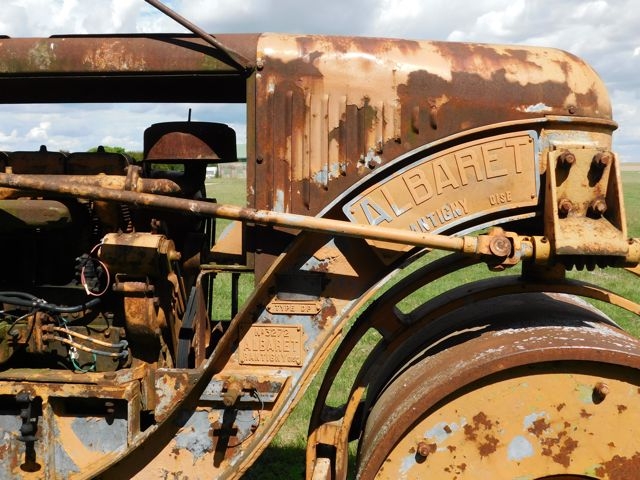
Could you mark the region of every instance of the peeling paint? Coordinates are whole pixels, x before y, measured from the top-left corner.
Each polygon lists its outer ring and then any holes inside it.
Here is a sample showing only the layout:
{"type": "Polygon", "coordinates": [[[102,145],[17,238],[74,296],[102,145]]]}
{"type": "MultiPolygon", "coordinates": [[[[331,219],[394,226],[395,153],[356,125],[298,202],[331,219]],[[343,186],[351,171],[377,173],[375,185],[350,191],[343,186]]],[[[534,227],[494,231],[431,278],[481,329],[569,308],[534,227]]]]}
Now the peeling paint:
{"type": "Polygon", "coordinates": [[[104,417],[80,417],[73,420],[72,424],[72,428],[77,437],[87,448],[105,453],[110,453],[127,447],[127,420],[124,418],[115,418],[110,425],[104,417]]]}
{"type": "Polygon", "coordinates": [[[433,439],[438,444],[442,443],[451,435],[455,432],[459,431],[463,427],[467,425],[466,419],[462,418],[459,423],[453,422],[449,423],[441,422],[437,424],[429,430],[425,432],[424,437],[428,439],[433,439]]]}
{"type": "Polygon", "coordinates": [[[529,430],[533,425],[536,420],[546,418],[547,416],[548,415],[544,412],[536,412],[528,415],[524,418],[523,425],[523,429],[525,430],[529,430]]]}
{"type": "Polygon", "coordinates": [[[519,461],[525,458],[530,457],[534,455],[534,451],[533,447],[529,441],[523,436],[516,436],[509,443],[507,453],[508,451],[508,459],[512,461],[519,461]]]}
{"type": "Polygon", "coordinates": [[[408,455],[403,458],[400,465],[399,470],[400,475],[404,476],[415,466],[417,462],[416,463],[415,455],[408,455]]]}
{"type": "Polygon", "coordinates": [[[545,103],[538,103],[534,105],[523,106],[519,107],[518,110],[523,112],[530,113],[536,113],[549,112],[553,110],[553,108],[544,104],[545,103]]]}
{"type": "MultiPolygon", "coordinates": [[[[66,477],[71,473],[80,472],[79,468],[64,448],[64,444],[55,441],[53,452],[55,470],[57,473],[66,477]]],[[[58,427],[55,423],[53,426],[53,434],[54,438],[62,438],[58,427]]]]}
{"type": "Polygon", "coordinates": [[[194,462],[213,450],[213,442],[209,434],[211,426],[207,411],[195,411],[190,417],[186,423],[175,437],[175,444],[177,448],[188,450],[193,456],[194,462]]]}
{"type": "Polygon", "coordinates": [[[280,212],[284,212],[286,211],[284,190],[278,189],[276,191],[276,198],[274,208],[275,211],[280,212]]]}

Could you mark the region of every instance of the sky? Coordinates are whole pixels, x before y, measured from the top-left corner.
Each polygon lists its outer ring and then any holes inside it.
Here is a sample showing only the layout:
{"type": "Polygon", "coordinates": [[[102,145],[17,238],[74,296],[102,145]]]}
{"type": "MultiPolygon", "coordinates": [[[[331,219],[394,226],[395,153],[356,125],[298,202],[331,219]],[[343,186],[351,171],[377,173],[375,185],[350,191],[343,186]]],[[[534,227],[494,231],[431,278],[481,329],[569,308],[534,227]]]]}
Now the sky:
{"type": "MultiPolygon", "coordinates": [[[[598,73],[608,87],[619,129],[614,133],[614,148],[624,162],[640,161],[640,8],[631,0],[388,0],[165,0],[165,4],[208,32],[215,33],[281,32],[286,33],[329,34],[546,46],[566,50],[586,60],[598,73]]],[[[43,143],[51,150],[81,151],[98,145],[121,146],[130,150],[142,150],[142,129],[152,123],[160,121],[186,120],[189,105],[128,105],[126,116],[109,105],[93,105],[71,116],[64,108],[54,105],[13,106],[1,109],[0,124],[0,150],[36,149],[43,143]]],[[[42,37],[54,34],[186,32],[184,28],[142,0],[2,0],[0,19],[0,35],[42,37]]],[[[194,106],[192,120],[223,121],[237,130],[239,143],[246,141],[243,106],[214,106],[194,106]]]]}

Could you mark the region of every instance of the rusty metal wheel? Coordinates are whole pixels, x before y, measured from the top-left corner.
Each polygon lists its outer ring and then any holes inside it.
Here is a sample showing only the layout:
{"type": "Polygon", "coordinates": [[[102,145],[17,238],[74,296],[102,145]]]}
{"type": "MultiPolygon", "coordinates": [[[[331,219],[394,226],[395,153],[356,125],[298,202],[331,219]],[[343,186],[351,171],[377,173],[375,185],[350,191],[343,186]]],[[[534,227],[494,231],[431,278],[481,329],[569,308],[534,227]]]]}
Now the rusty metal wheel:
{"type": "Polygon", "coordinates": [[[403,371],[388,383],[372,405],[360,445],[358,478],[449,479],[553,479],[590,478],[619,480],[635,478],[640,470],[640,445],[636,442],[640,432],[640,342],[599,316],[590,308],[572,299],[545,295],[515,295],[510,299],[492,300],[468,306],[441,319],[457,327],[412,357],[403,371]]]}

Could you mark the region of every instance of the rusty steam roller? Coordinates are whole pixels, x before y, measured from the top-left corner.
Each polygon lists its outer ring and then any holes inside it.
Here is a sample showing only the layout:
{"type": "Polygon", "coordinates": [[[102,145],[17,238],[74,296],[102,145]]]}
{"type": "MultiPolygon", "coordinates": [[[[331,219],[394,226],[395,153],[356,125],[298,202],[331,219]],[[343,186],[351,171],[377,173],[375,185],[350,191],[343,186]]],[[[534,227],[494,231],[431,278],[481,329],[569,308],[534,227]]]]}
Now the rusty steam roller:
{"type": "Polygon", "coordinates": [[[207,166],[237,160],[235,131],[223,123],[166,120],[147,127],[142,161],[107,151],[59,153],[35,146],[32,151],[0,152],[0,246],[4,254],[0,284],[0,477],[8,479],[241,478],[268,445],[323,365],[327,364],[309,421],[306,479],[635,479],[640,465],[640,342],[585,299],[605,302],[638,315],[640,308],[634,301],[598,285],[569,279],[571,269],[634,269],[640,260],[640,241],[628,236],[618,157],[612,149],[613,122],[607,88],[589,66],[571,54],[547,48],[272,33],[209,35],[156,0],[145,0],[190,30],[193,34],[87,35],[0,39],[0,103],[236,103],[247,107],[247,205],[218,204],[204,186],[207,166]],[[485,279],[458,284],[407,310],[402,303],[439,279],[486,263],[485,279]],[[372,333],[379,339],[359,365],[348,363],[361,340],[372,333]],[[358,372],[334,402],[332,385],[347,367],[358,372]],[[252,273],[256,282],[246,300],[239,295],[238,277],[252,273]],[[216,219],[232,220],[221,236],[215,236],[216,219]],[[217,305],[231,298],[227,316],[221,319],[217,305]],[[349,443],[357,440],[357,457],[349,463],[349,443]]]}

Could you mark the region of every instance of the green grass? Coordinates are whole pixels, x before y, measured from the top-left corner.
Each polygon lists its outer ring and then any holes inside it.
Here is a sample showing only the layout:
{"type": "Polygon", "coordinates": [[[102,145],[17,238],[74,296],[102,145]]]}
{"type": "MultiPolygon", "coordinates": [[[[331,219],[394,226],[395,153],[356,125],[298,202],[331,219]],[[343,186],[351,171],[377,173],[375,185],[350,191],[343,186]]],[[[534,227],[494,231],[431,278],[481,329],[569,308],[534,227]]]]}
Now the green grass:
{"type": "MultiPolygon", "coordinates": [[[[207,198],[215,199],[217,203],[241,206],[246,206],[246,182],[244,178],[211,178],[206,181],[207,198]]],[[[231,300],[230,295],[232,278],[230,273],[218,273],[214,281],[214,294],[213,296],[216,301],[213,308],[213,320],[231,320],[231,300]]],[[[254,286],[253,275],[245,274],[241,274],[239,281],[239,306],[241,306],[243,301],[249,296],[254,286]]],[[[223,231],[232,221],[224,219],[216,219],[216,237],[219,237],[223,231]]]]}
{"type": "MultiPolygon", "coordinates": [[[[261,457],[247,473],[244,478],[251,479],[261,479],[304,478],[306,438],[309,418],[323,372],[321,371],[289,418],[261,457]]],[[[602,286],[640,303],[640,292],[637,287],[638,283],[633,275],[621,269],[606,269],[593,271],[569,272],[568,276],[602,286]]],[[[404,301],[403,309],[411,310],[433,296],[463,283],[486,277],[489,273],[485,265],[479,265],[466,270],[463,274],[449,275],[435,285],[422,289],[404,301]]],[[[640,237],[640,172],[625,172],[623,176],[626,210],[628,220],[629,236],[640,237]]],[[[345,396],[351,386],[350,382],[356,373],[357,366],[365,357],[377,340],[376,334],[366,335],[359,345],[352,361],[353,367],[344,375],[339,376],[332,391],[336,395],[335,404],[341,403],[340,393],[345,396]]],[[[213,194],[221,203],[244,205],[244,180],[215,179],[211,183],[213,194]]],[[[593,302],[607,314],[636,336],[640,336],[640,323],[635,315],[612,306],[593,302]]],[[[245,288],[245,295],[251,292],[250,280],[245,288]]],[[[517,268],[505,273],[510,274],[518,273],[517,268]]],[[[430,261],[435,255],[429,255],[430,261]]]]}
{"type": "Polygon", "coordinates": [[[632,172],[623,172],[623,182],[625,205],[629,234],[631,237],[636,238],[640,237],[640,172],[634,171],[632,172]]]}
{"type": "MultiPolygon", "coordinates": [[[[246,181],[242,178],[210,178],[206,182],[207,197],[215,199],[219,203],[241,206],[246,206],[246,181]]],[[[231,221],[223,219],[217,219],[216,231],[219,236],[222,231],[231,221]]]]}

